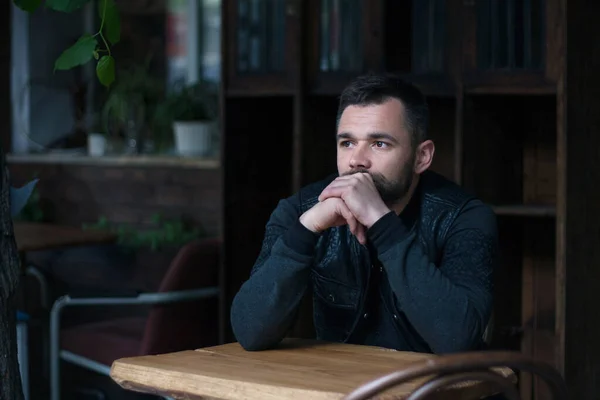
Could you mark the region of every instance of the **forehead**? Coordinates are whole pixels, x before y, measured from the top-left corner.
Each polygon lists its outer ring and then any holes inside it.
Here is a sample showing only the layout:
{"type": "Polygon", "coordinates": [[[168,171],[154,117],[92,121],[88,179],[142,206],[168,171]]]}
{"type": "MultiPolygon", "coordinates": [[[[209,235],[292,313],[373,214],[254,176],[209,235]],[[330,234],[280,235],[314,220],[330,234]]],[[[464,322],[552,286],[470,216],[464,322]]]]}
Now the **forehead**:
{"type": "Polygon", "coordinates": [[[345,108],[340,118],[338,129],[338,133],[345,132],[355,134],[367,134],[374,131],[400,135],[406,134],[404,127],[404,106],[399,100],[391,98],[380,104],[373,104],[364,106],[360,105],[352,105],[345,108]]]}

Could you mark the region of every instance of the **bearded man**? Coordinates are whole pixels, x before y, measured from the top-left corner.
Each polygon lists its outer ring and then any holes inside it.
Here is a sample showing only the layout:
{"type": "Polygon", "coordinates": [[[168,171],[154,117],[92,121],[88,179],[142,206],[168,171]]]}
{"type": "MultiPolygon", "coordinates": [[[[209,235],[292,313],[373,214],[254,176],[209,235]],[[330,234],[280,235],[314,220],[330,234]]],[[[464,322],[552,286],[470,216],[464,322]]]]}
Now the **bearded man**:
{"type": "Polygon", "coordinates": [[[484,334],[492,313],[493,272],[498,262],[496,217],[491,208],[449,180],[429,170],[436,146],[428,136],[429,111],[425,98],[416,87],[391,74],[368,74],[357,78],[342,92],[339,104],[337,128],[337,175],[304,187],[296,194],[280,201],[267,223],[263,246],[249,277],[234,298],[231,311],[232,328],[238,342],[247,350],[261,350],[273,347],[285,337],[295,321],[301,301],[309,286],[313,293],[313,318],[318,340],[379,346],[405,351],[448,353],[485,348],[484,334]]]}

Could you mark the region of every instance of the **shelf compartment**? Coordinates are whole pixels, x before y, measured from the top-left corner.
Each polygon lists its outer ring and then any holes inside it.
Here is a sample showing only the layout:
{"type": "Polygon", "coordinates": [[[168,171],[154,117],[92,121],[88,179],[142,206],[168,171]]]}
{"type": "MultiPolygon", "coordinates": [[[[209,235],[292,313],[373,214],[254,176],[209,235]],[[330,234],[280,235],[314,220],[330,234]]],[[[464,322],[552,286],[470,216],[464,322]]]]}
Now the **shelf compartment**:
{"type": "Polygon", "coordinates": [[[552,205],[541,205],[519,204],[506,204],[504,205],[492,205],[493,211],[499,216],[531,217],[556,217],[556,207],[552,205]]]}
{"type": "Polygon", "coordinates": [[[465,93],[469,94],[490,95],[556,95],[557,87],[556,83],[549,80],[540,73],[535,71],[492,71],[494,72],[474,73],[469,73],[464,78],[465,93]]]}

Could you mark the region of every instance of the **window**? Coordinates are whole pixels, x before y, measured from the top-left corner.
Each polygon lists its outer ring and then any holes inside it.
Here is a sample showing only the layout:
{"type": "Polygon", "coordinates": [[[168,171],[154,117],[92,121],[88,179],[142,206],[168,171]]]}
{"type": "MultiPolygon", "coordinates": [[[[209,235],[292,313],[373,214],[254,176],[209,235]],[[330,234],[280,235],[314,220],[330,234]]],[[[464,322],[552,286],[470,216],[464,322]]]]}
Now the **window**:
{"type": "MultiPolygon", "coordinates": [[[[99,27],[96,1],[92,1],[79,11],[67,14],[56,12],[42,7],[30,15],[13,5],[12,30],[12,69],[11,78],[13,126],[11,153],[50,152],[86,153],[87,134],[95,115],[99,114],[106,97],[106,89],[99,84],[95,75],[95,62],[67,71],[54,71],[54,62],[58,56],[84,33],[95,32],[99,27]]],[[[121,9],[121,42],[112,48],[119,68],[135,64],[143,64],[148,57],[152,57],[151,74],[164,82],[168,89],[176,81],[192,83],[202,80],[218,83],[220,79],[221,0],[169,0],[151,2],[145,1],[147,7],[137,7],[134,1],[116,2],[121,9]]]]}

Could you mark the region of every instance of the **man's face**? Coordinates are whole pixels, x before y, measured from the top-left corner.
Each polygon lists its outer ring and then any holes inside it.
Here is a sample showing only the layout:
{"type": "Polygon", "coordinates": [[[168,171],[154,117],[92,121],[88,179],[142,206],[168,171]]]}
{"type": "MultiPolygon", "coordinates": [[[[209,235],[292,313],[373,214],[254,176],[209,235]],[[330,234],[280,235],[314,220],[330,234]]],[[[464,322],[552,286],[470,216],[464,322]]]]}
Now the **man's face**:
{"type": "Polygon", "coordinates": [[[395,99],[390,99],[379,105],[359,106],[349,106],[343,112],[340,118],[337,134],[337,162],[338,172],[340,176],[361,172],[366,172],[370,174],[383,201],[387,204],[393,204],[399,201],[407,194],[413,179],[415,157],[409,133],[406,129],[404,122],[404,108],[401,102],[395,99]]]}

